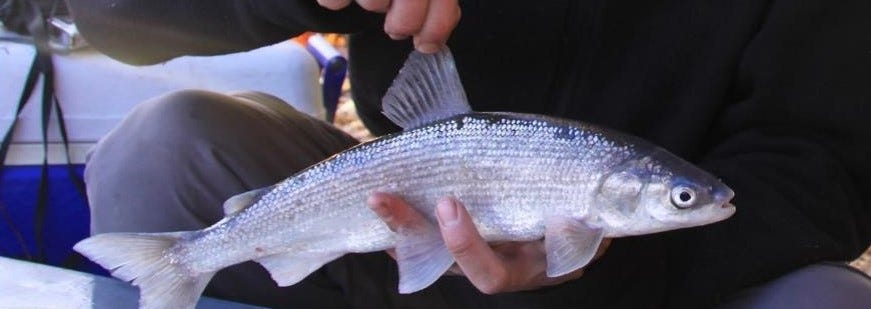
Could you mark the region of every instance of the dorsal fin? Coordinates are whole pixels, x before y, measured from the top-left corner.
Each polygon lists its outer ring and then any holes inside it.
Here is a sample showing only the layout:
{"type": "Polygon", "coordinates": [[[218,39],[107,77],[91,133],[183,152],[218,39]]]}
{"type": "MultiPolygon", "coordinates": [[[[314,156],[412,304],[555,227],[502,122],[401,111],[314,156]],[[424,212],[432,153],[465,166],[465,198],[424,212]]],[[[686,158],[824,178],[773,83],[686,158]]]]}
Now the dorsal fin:
{"type": "Polygon", "coordinates": [[[382,100],[383,113],[392,121],[407,130],[456,115],[472,112],[459,78],[451,52],[447,47],[442,47],[436,54],[425,54],[415,51],[411,53],[382,100]]]}

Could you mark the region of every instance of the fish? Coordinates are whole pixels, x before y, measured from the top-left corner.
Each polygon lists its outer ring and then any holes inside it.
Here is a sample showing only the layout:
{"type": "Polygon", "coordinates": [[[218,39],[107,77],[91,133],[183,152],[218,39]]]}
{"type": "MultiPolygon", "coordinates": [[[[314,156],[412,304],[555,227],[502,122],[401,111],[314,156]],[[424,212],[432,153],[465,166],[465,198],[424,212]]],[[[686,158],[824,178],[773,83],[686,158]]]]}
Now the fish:
{"type": "Polygon", "coordinates": [[[94,235],[75,244],[74,249],[108,270],[116,277],[140,288],[140,308],[193,308],[209,280],[219,270],[251,259],[264,266],[280,287],[296,284],[327,263],[346,254],[395,249],[399,273],[398,292],[412,293],[426,288],[443,275],[454,262],[439,233],[434,211],[438,199],[450,196],[463,202],[480,234],[489,242],[543,240],[549,277],[557,277],[581,268],[590,263],[603,239],[647,234],[709,224],[729,218],[737,208],[730,202],[735,193],[718,178],[658,146],[634,136],[597,125],[542,115],[504,112],[476,112],[471,110],[450,50],[446,46],[433,55],[412,51],[382,100],[383,114],[404,130],[346,149],[271,186],[240,194],[224,201],[225,218],[203,230],[160,233],[110,233],[94,235]],[[399,195],[426,218],[425,226],[401,233],[393,232],[365,203],[374,191],[399,195]]]}

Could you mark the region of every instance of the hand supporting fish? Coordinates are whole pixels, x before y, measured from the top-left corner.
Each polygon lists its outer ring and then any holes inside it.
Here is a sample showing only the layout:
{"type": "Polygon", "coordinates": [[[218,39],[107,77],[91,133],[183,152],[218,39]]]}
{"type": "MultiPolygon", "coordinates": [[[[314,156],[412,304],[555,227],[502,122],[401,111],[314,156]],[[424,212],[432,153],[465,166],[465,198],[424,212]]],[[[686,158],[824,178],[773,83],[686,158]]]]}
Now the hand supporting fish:
{"type": "Polygon", "coordinates": [[[461,11],[457,0],[318,0],[319,5],[329,9],[338,10],[348,7],[352,2],[356,2],[363,9],[374,12],[385,13],[384,30],[390,37],[397,40],[412,37],[415,46],[418,51],[426,53],[435,53],[444,45],[452,31],[459,21],[461,15],[461,11]]]}
{"type": "MultiPolygon", "coordinates": [[[[436,216],[443,239],[456,264],[449,269],[449,273],[466,276],[481,293],[490,294],[530,290],[559,284],[580,278],[583,274],[584,267],[561,276],[548,277],[546,273],[547,267],[546,252],[543,240],[520,242],[505,242],[489,244],[478,231],[464,205],[458,200],[451,198],[443,198],[436,204],[436,216]]],[[[422,214],[412,207],[399,196],[387,193],[373,193],[367,201],[369,206],[388,226],[393,231],[399,233],[403,230],[416,228],[422,225],[430,224],[422,214]]],[[[604,254],[612,240],[608,238],[601,243],[594,258],[595,261],[604,254]]],[[[395,249],[388,249],[388,254],[395,258],[395,249]]]]}

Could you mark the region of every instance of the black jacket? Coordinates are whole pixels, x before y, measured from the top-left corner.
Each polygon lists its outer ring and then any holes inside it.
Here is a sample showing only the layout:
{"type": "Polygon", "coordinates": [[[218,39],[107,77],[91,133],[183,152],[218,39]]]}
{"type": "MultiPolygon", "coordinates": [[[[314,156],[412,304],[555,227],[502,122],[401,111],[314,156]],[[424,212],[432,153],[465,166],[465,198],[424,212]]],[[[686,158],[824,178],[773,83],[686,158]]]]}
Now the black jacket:
{"type": "MultiPolygon", "coordinates": [[[[588,308],[615,307],[700,307],[714,304],[741,289],[769,280],[790,270],[816,261],[853,259],[871,243],[871,126],[867,123],[871,117],[871,1],[661,0],[657,1],[561,0],[546,1],[462,0],[463,18],[449,41],[472,106],[479,111],[514,111],[554,115],[608,126],[646,138],[720,176],[736,193],[737,214],[726,222],[700,228],[616,240],[605,256],[594,264],[580,280],[545,290],[485,297],[469,289],[456,289],[455,303],[541,307],[574,304],[588,308]]],[[[351,33],[351,78],[358,110],[368,127],[377,135],[397,129],[380,115],[380,99],[411,48],[409,41],[392,42],[383,33],[383,15],[364,12],[356,5],[336,13],[318,7],[314,0],[147,0],[69,0],[81,32],[91,44],[111,56],[133,64],[149,64],[188,54],[217,54],[251,49],[284,40],[304,30],[351,33]]]]}

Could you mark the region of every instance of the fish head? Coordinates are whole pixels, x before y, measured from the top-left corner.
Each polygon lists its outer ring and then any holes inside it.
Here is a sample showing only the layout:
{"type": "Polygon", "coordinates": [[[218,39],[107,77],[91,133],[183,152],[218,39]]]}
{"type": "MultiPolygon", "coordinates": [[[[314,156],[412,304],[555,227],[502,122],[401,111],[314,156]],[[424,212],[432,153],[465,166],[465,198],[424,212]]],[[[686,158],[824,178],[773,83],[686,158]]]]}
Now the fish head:
{"type": "Polygon", "coordinates": [[[662,149],[656,149],[648,154],[629,159],[613,169],[611,173],[605,176],[599,188],[599,202],[605,205],[600,216],[612,226],[621,226],[625,234],[636,235],[703,225],[723,220],[731,216],[735,211],[735,207],[729,202],[734,196],[734,192],[718,178],[662,149]]]}

